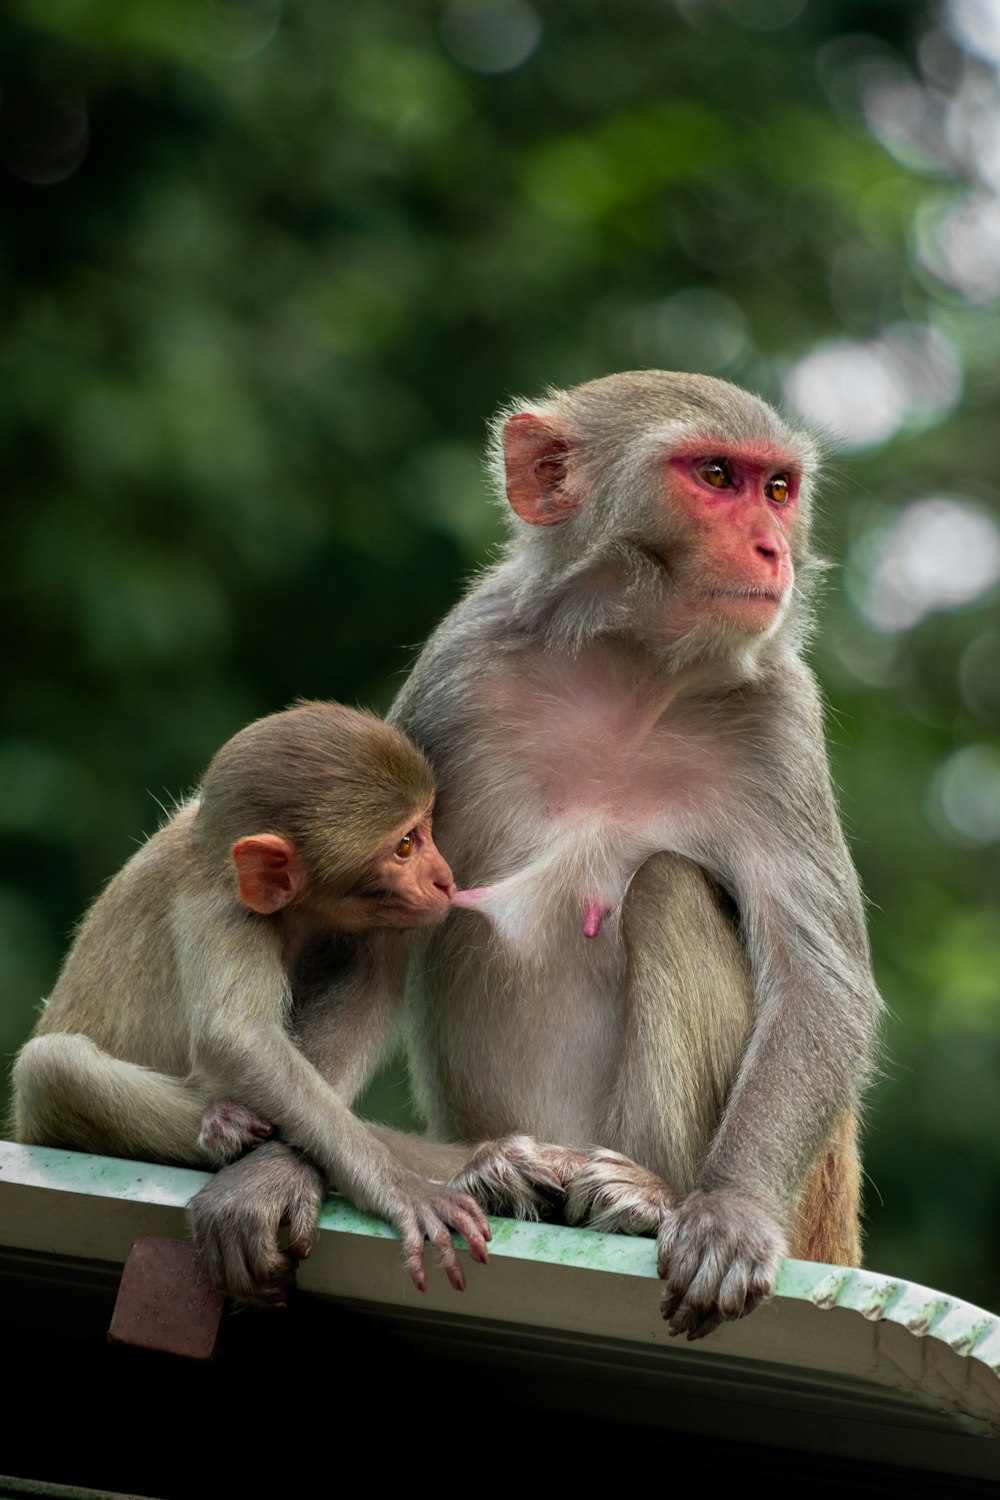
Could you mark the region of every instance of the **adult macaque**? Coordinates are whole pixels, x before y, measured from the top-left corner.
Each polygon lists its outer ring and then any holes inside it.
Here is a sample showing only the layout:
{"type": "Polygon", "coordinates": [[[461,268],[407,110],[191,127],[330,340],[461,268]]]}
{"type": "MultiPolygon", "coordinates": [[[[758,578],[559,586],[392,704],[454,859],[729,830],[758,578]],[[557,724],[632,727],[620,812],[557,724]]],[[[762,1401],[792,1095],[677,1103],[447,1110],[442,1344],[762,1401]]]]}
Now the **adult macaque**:
{"type": "MultiPolygon", "coordinates": [[[[209,765],[199,799],[182,808],[124,867],[85,917],[46,1008],[14,1068],[15,1126],[18,1140],[197,1166],[229,1158],[269,1137],[274,1122],[287,1145],[303,1150],[357,1206],[392,1221],[402,1232],[406,1260],[417,1286],[424,1287],[423,1240],[430,1237],[454,1287],[465,1283],[448,1230],[464,1234],[474,1259],[486,1261],[486,1216],[471,1198],[408,1170],[351,1112],[347,1103],[370,1073],[395,1019],[405,932],[441,919],[454,891],[451,873],[430,836],[435,783],[426,760],[401,731],[372,716],[333,704],[311,703],[259,720],[228,741],[209,765]],[[364,934],[372,960],[367,981],[325,1018],[324,1077],[309,1063],[293,1032],[333,957],[339,933],[364,934]]],[[[305,1252],[318,1204],[307,1194],[289,1206],[291,1250],[305,1252]]]]}
{"type": "MultiPolygon", "coordinates": [[[[510,547],[431,637],[392,714],[429,756],[439,787],[437,831],[475,916],[458,912],[430,934],[410,1015],[415,1084],[433,1130],[461,1140],[523,1129],[566,1144],[596,1142],[643,1162],[645,1174],[607,1153],[568,1153],[556,1172],[566,1184],[570,1218],[603,1228],[658,1229],[664,1315],[672,1332],[698,1337],[769,1296],[785,1251],[846,1264],[859,1259],[855,1112],[876,1039],[880,1002],[871,976],[861,899],[832,798],[816,685],[800,654],[810,619],[809,527],[815,446],[762,401],[714,378],[646,371],[611,377],[515,407],[495,427],[495,465],[514,517],[510,547]]],[[[281,1213],[280,1173],[250,1157],[222,1174],[195,1205],[197,1234],[243,1283],[265,1285],[271,1267],[268,1231],[281,1213]]],[[[339,985],[344,1004],[371,978],[347,965],[339,985]]],[[[420,1160],[420,1142],[395,1138],[410,1164],[420,1160]]],[[[311,1056],[322,1058],[322,1017],[317,1013],[311,1056]]],[[[478,1192],[476,1165],[454,1180],[478,1192]]],[[[299,1178],[282,1190],[293,1199],[310,1190],[299,1178]]]]}

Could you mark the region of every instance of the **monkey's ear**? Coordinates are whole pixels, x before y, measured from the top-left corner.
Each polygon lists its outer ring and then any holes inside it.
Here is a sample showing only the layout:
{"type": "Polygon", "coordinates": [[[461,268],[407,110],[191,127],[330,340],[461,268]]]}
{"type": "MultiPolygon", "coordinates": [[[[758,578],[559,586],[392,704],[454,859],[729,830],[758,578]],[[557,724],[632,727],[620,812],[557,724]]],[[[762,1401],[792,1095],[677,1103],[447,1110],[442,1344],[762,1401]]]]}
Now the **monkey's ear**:
{"type": "Polygon", "coordinates": [[[571,446],[569,439],[553,424],[532,413],[517,413],[504,423],[503,436],[507,497],[512,508],[521,519],[533,525],[551,525],[562,521],[577,508],[577,501],[566,492],[567,461],[571,446]]]}
{"type": "Polygon", "coordinates": [[[240,900],[251,910],[266,915],[279,911],[295,897],[301,887],[302,879],[298,858],[292,844],[282,837],[271,834],[260,834],[240,839],[233,847],[232,854],[237,870],[240,900]]]}

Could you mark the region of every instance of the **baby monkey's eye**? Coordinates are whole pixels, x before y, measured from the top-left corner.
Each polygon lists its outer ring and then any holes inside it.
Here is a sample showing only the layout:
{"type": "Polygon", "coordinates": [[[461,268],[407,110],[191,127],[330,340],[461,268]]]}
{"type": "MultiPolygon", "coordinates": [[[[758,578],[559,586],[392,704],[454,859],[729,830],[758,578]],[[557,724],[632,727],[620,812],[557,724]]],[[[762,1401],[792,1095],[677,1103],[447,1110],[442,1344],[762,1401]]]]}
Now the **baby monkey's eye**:
{"type": "Polygon", "coordinates": [[[411,832],[404,836],[400,841],[396,848],[395,852],[398,857],[405,859],[409,857],[412,853],[415,845],[415,835],[411,832]]]}
{"type": "Polygon", "coordinates": [[[707,483],[716,488],[727,488],[732,486],[732,475],[728,460],[719,458],[707,460],[699,466],[697,472],[707,483]]]}
{"type": "Polygon", "coordinates": [[[777,504],[783,504],[788,500],[789,487],[787,478],[781,474],[772,478],[765,487],[765,495],[773,502],[777,504]]]}

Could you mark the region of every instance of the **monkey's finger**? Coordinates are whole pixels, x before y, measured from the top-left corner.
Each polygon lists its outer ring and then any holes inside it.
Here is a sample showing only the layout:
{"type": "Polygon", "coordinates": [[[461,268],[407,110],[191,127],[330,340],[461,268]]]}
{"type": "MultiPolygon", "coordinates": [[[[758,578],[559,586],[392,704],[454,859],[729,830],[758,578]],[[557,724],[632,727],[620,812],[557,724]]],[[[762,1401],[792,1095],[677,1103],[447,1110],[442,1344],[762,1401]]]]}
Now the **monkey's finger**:
{"type": "Polygon", "coordinates": [[[434,1246],[441,1265],[445,1272],[452,1287],[457,1291],[464,1291],[466,1284],[465,1277],[458,1259],[449,1228],[433,1214],[426,1213],[424,1229],[426,1236],[434,1246]]]}
{"type": "Polygon", "coordinates": [[[773,1290],[775,1271],[767,1262],[745,1252],[731,1251],[731,1261],[722,1248],[713,1247],[703,1258],[699,1271],[680,1304],[672,1308],[669,1319],[670,1333],[685,1333],[690,1341],[713,1331],[722,1321],[733,1321],[753,1311],[773,1290]]]}
{"type": "Polygon", "coordinates": [[[715,1282],[710,1279],[706,1262],[712,1258],[707,1250],[695,1260],[689,1247],[683,1255],[674,1259],[666,1276],[661,1304],[661,1313],[673,1332],[687,1332],[696,1308],[706,1308],[714,1302],[715,1282]]]}
{"type": "Polygon", "coordinates": [[[424,1238],[423,1228],[412,1221],[400,1226],[405,1263],[417,1290],[425,1293],[427,1289],[427,1275],[423,1260],[424,1238]]]}
{"type": "Polygon", "coordinates": [[[735,1319],[746,1315],[771,1296],[776,1278],[776,1271],[764,1261],[740,1256],[734,1263],[723,1281],[718,1298],[719,1306],[723,1316],[730,1319],[735,1319]]]}
{"type": "Polygon", "coordinates": [[[285,1307],[287,1303],[287,1287],[294,1282],[295,1264],[291,1257],[275,1248],[263,1249],[259,1242],[227,1245],[221,1257],[216,1257],[217,1274],[213,1274],[214,1283],[239,1302],[266,1307],[285,1307]]]}
{"type": "Polygon", "coordinates": [[[532,1137],[516,1136],[502,1151],[510,1167],[519,1171],[526,1191],[537,1189],[543,1193],[561,1195],[567,1183],[587,1158],[586,1154],[541,1144],[532,1137]]]}
{"type": "Polygon", "coordinates": [[[307,1259],[312,1250],[315,1236],[317,1218],[321,1202],[319,1193],[296,1198],[290,1205],[287,1216],[288,1226],[287,1244],[289,1252],[298,1260],[307,1259]]]}
{"type": "Polygon", "coordinates": [[[266,1306],[285,1306],[287,1287],[295,1282],[295,1262],[291,1256],[275,1248],[263,1252],[259,1245],[248,1249],[240,1259],[230,1258],[226,1274],[230,1294],[238,1300],[266,1306]]]}
{"type": "Polygon", "coordinates": [[[488,1252],[486,1242],[489,1236],[488,1227],[485,1236],[476,1218],[460,1209],[453,1210],[447,1215],[450,1226],[466,1240],[471,1257],[480,1264],[488,1264],[488,1252]]]}
{"type": "Polygon", "coordinates": [[[689,1340],[701,1337],[714,1329],[722,1320],[713,1291],[693,1285],[664,1297],[661,1308],[670,1336],[686,1335],[689,1340]]]}
{"type": "Polygon", "coordinates": [[[658,1272],[669,1288],[685,1289],[693,1282],[699,1271],[702,1258],[702,1247],[693,1237],[684,1235],[675,1231],[665,1234],[661,1231],[658,1249],[658,1272]]]}
{"type": "MultiPolygon", "coordinates": [[[[477,1238],[488,1241],[492,1238],[491,1229],[487,1215],[481,1206],[474,1198],[464,1195],[456,1199],[452,1199],[449,1206],[449,1214],[459,1213],[467,1220],[471,1220],[475,1227],[474,1232],[477,1238]]],[[[468,1241],[469,1237],[464,1228],[455,1225],[468,1241]]]]}
{"type": "Polygon", "coordinates": [[[567,1183],[542,1162],[533,1162],[523,1171],[529,1185],[547,1191],[562,1195],[567,1183]]]}
{"type": "Polygon", "coordinates": [[[704,1337],[714,1331],[724,1321],[716,1306],[707,1307],[692,1305],[676,1318],[674,1325],[668,1325],[668,1332],[672,1335],[685,1334],[688,1341],[694,1341],[704,1337]]]}

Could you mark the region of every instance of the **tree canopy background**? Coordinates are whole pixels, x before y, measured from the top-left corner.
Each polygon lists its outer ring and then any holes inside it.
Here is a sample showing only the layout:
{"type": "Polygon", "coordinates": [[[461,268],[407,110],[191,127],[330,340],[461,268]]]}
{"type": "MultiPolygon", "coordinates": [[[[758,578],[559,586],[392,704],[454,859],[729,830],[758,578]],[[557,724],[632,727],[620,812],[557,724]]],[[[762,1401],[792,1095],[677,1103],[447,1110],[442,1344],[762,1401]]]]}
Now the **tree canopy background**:
{"type": "MultiPolygon", "coordinates": [[[[1000,7],[991,0],[938,5],[820,0],[409,0],[287,0],[9,0],[0,27],[0,260],[7,508],[2,609],[7,674],[0,756],[2,1039],[8,1054],[25,1038],[79,913],[238,726],[303,694],[387,707],[416,647],[503,533],[479,468],[484,420],[502,399],[637,366],[705,370],[753,387],[830,435],[822,545],[833,562],[815,658],[829,700],[831,748],[845,819],[869,898],[877,973],[891,1008],[882,1076],[869,1105],[868,1263],[1000,1309],[1000,751],[1000,536],[996,465],[1000,419],[1000,7]]],[[[407,1119],[405,1084],[390,1070],[368,1103],[407,1119]]]]}

